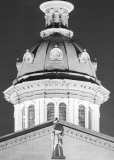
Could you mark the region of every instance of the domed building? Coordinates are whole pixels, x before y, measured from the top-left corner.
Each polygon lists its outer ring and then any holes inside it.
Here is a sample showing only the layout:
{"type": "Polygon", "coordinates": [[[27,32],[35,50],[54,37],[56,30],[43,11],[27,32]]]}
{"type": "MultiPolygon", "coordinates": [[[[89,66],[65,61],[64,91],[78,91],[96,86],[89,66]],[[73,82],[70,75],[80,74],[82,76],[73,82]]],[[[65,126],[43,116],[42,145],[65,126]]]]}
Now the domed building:
{"type": "MultiPolygon", "coordinates": [[[[57,117],[59,119],[59,123],[64,126],[65,130],[64,145],[64,153],[67,159],[75,159],[76,154],[73,152],[74,157],[70,158],[71,152],[67,153],[69,144],[74,150],[76,143],[78,148],[76,152],[84,158],[87,152],[87,150],[89,147],[88,154],[92,153],[88,159],[94,158],[93,157],[94,152],[91,152],[91,147],[93,147],[97,153],[101,146],[102,147],[100,155],[101,158],[104,153],[108,148],[114,157],[114,142],[114,138],[98,133],[100,130],[99,124],[100,112],[100,105],[107,101],[109,97],[110,92],[105,88],[101,84],[96,75],[97,65],[96,61],[92,62],[91,61],[89,53],[73,40],[73,32],[68,29],[68,22],[69,14],[74,8],[73,4],[65,1],[56,0],[54,1],[48,1],[41,4],[40,8],[45,14],[46,27],[40,34],[41,40],[30,49],[24,54],[22,62],[17,62],[16,66],[18,71],[16,79],[13,82],[12,86],[5,90],[4,93],[5,99],[14,105],[15,133],[4,138],[4,141],[13,139],[17,139],[15,143],[22,145],[22,143],[18,141],[21,136],[23,143],[31,143],[33,147],[37,143],[32,144],[31,140],[35,141],[35,136],[41,139],[36,139],[41,145],[42,147],[46,147],[45,145],[50,143],[49,137],[51,132],[51,128],[53,120],[57,117]],[[81,145],[83,148],[83,153],[79,153],[81,150],[81,145]],[[23,137],[25,137],[26,140],[24,141],[23,137]],[[72,138],[75,138],[74,143],[72,138]],[[87,148],[85,143],[87,142],[87,148]],[[97,146],[99,142],[101,143],[97,146]],[[88,147],[88,142],[90,143],[88,147]],[[46,142],[48,138],[48,142],[46,142]]],[[[43,155],[47,153],[46,157],[40,159],[47,159],[51,158],[48,153],[44,151],[38,155],[43,155]]],[[[0,147],[5,150],[7,147],[6,145],[5,147],[0,147]]],[[[16,148],[8,143],[10,147],[16,148]]],[[[27,153],[31,149],[28,147],[27,153]]],[[[22,148],[26,150],[23,145],[22,148]]],[[[96,159],[100,160],[99,156],[98,158],[96,159]]],[[[79,156],[77,159],[80,160],[79,156]]]]}

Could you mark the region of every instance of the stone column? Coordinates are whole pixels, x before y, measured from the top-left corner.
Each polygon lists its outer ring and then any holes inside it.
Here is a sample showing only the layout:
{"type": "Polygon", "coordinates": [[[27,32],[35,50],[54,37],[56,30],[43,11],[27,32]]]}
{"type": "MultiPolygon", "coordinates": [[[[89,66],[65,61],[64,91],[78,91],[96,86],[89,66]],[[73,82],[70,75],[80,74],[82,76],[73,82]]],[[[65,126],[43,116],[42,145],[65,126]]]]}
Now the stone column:
{"type": "Polygon", "coordinates": [[[40,114],[39,112],[40,116],[40,120],[39,123],[42,124],[40,123],[44,123],[45,120],[44,119],[45,114],[44,111],[44,104],[45,106],[44,102],[44,98],[40,98],[40,107],[39,105],[40,109],[40,114]]]}
{"type": "Polygon", "coordinates": [[[55,103],[55,117],[53,118],[57,117],[59,120],[59,104],[55,103]]]}
{"type": "Polygon", "coordinates": [[[30,106],[25,106],[25,129],[29,128],[28,127],[28,107],[30,106]]]}
{"type": "Polygon", "coordinates": [[[92,103],[90,107],[91,109],[91,118],[92,130],[94,130],[94,107],[92,103]]]}
{"type": "Polygon", "coordinates": [[[19,130],[22,130],[22,110],[25,105],[22,103],[21,102],[19,109],[19,130]]]}
{"type": "Polygon", "coordinates": [[[35,109],[35,125],[38,125],[39,123],[40,118],[39,107],[39,99],[36,99],[35,102],[36,102],[35,109]]]}
{"type": "Polygon", "coordinates": [[[19,124],[20,120],[20,114],[19,113],[20,109],[19,106],[20,108],[19,104],[15,105],[14,106],[14,112],[15,126],[15,130],[14,128],[15,132],[16,132],[20,130],[19,124]]]}
{"type": "Polygon", "coordinates": [[[72,123],[73,123],[73,117],[74,119],[73,114],[73,98],[69,98],[69,122],[72,123]]]}
{"type": "Polygon", "coordinates": [[[77,105],[78,101],[76,100],[74,100],[74,124],[78,125],[78,119],[79,115],[78,110],[78,103],[77,105]]]}
{"type": "Polygon", "coordinates": [[[94,130],[95,129],[96,132],[97,130],[97,124],[98,118],[97,111],[97,107],[95,103],[94,105],[94,117],[95,115],[94,119],[95,121],[94,122],[95,126],[94,130]]]}
{"type": "Polygon", "coordinates": [[[100,104],[98,107],[98,132],[100,132],[100,104]]]}
{"type": "Polygon", "coordinates": [[[97,132],[99,132],[99,105],[96,105],[97,118],[97,132]]]}
{"type": "Polygon", "coordinates": [[[69,122],[69,106],[70,108],[69,103],[66,107],[66,121],[69,122]]]}

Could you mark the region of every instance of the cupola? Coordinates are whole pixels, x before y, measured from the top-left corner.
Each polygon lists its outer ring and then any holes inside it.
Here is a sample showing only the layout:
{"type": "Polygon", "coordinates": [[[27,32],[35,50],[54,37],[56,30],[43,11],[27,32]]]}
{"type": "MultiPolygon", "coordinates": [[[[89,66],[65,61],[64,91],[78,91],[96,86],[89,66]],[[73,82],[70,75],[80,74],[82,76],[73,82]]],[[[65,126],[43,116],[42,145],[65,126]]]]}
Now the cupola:
{"type": "Polygon", "coordinates": [[[72,4],[68,2],[59,0],[60,1],[56,0],[53,0],[55,1],[51,1],[45,2],[40,5],[40,9],[45,13],[46,27],[47,28],[68,28],[68,21],[69,15],[68,15],[74,8],[73,4],[72,4]]]}
{"type": "Polygon", "coordinates": [[[40,32],[41,40],[36,43],[31,49],[25,51],[22,61],[16,64],[18,73],[16,78],[13,82],[12,86],[5,90],[4,93],[5,99],[14,105],[15,131],[24,130],[24,129],[33,127],[36,125],[52,120],[56,117],[61,120],[66,121],[79,126],[99,132],[100,105],[108,100],[110,92],[105,88],[101,84],[96,75],[97,65],[96,60],[93,62],[91,61],[90,56],[87,50],[82,48],[79,44],[72,39],[74,33],[68,29],[68,21],[69,13],[73,10],[74,6],[70,3],[66,1],[54,0],[56,1],[49,1],[45,2],[40,5],[40,9],[45,13],[46,25],[46,29],[40,32]]]}

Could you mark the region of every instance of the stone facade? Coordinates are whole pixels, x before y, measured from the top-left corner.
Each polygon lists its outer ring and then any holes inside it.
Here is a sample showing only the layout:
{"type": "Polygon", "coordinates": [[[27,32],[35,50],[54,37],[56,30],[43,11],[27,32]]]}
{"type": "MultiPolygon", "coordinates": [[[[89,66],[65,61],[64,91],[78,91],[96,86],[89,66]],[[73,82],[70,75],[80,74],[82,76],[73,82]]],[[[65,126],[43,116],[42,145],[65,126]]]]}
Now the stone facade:
{"type": "MultiPolygon", "coordinates": [[[[71,124],[66,122],[60,121],[64,128],[63,146],[64,154],[66,158],[66,160],[75,160],[73,159],[79,160],[83,159],[84,160],[92,160],[90,159],[96,160],[97,157],[97,160],[112,160],[114,156],[114,138],[98,133],[71,124]]],[[[18,132],[12,135],[12,139],[10,134],[9,136],[10,138],[9,140],[7,135],[6,137],[0,139],[1,143],[0,144],[0,159],[5,160],[17,160],[30,159],[37,160],[35,159],[46,160],[50,160],[52,155],[52,144],[51,139],[52,123],[48,122],[48,123],[40,125],[35,128],[34,127],[34,131],[32,131],[33,129],[26,130],[22,133],[23,132],[18,132]]]]}

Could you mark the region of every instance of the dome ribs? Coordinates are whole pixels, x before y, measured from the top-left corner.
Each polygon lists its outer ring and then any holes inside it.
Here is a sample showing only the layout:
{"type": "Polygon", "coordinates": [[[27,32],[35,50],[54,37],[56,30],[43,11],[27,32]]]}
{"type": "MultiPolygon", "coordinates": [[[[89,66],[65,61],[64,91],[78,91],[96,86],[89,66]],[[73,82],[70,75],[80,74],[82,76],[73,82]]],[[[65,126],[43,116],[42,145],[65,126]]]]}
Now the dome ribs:
{"type": "Polygon", "coordinates": [[[68,69],[69,69],[68,56],[68,55],[65,44],[62,34],[61,37],[63,41],[63,43],[65,50],[67,58],[68,69]]]}
{"type": "Polygon", "coordinates": [[[51,38],[49,38],[49,42],[46,50],[46,54],[45,58],[44,69],[45,71],[46,67],[45,65],[46,63],[46,58],[48,51],[52,38],[52,36],[48,36],[51,38]]]}

